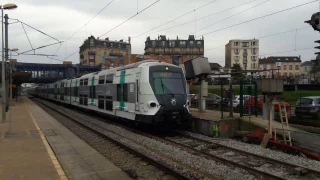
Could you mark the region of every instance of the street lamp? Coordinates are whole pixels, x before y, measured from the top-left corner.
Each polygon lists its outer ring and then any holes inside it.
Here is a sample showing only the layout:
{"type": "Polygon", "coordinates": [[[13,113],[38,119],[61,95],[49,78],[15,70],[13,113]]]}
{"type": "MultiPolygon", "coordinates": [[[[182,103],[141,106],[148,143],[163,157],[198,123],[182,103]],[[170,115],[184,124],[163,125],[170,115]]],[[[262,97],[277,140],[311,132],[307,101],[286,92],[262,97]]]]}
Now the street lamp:
{"type": "MultiPolygon", "coordinates": [[[[1,10],[2,14],[1,20],[2,22],[2,122],[5,122],[6,120],[6,98],[5,75],[5,62],[4,51],[6,50],[4,46],[4,31],[3,26],[4,22],[3,17],[3,10],[11,10],[17,8],[17,5],[10,3],[4,5],[0,5],[1,10]]],[[[6,38],[8,35],[9,34],[6,34],[6,38]]]]}
{"type": "Polygon", "coordinates": [[[10,58],[11,60],[12,56],[11,52],[14,52],[20,50],[17,48],[11,48],[13,49],[8,49],[10,52],[10,58]]]}

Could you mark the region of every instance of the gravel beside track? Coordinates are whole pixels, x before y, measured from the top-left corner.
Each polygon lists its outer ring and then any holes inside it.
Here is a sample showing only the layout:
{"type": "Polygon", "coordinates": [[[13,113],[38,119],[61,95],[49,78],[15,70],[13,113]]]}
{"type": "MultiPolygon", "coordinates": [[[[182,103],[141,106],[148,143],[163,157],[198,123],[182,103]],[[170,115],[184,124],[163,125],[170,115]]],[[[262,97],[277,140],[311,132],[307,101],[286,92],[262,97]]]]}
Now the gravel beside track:
{"type": "Polygon", "coordinates": [[[191,179],[264,179],[260,176],[256,176],[249,173],[239,168],[230,167],[218,162],[211,160],[205,158],[195,154],[191,154],[185,151],[171,145],[166,144],[155,140],[132,132],[115,125],[108,124],[86,115],[82,113],[77,112],[73,110],[67,109],[52,103],[46,101],[42,101],[51,107],[68,115],[80,121],[83,121],[87,126],[91,126],[97,129],[107,136],[117,140],[127,145],[145,155],[158,161],[175,170],[180,172],[191,179]]]}
{"type": "Polygon", "coordinates": [[[299,168],[301,166],[297,166],[280,161],[268,158],[236,149],[232,147],[225,146],[208,141],[198,138],[191,137],[187,135],[178,133],[177,135],[170,137],[166,137],[166,139],[172,142],[180,144],[180,145],[189,149],[196,149],[200,152],[204,152],[209,158],[215,158],[222,159],[222,161],[226,160],[231,161],[240,166],[246,169],[253,170],[254,174],[257,169],[257,173],[262,172],[268,177],[273,178],[273,176],[281,177],[283,179],[315,179],[320,178],[320,173],[316,171],[309,169],[305,169],[309,172],[301,176],[293,173],[295,168],[299,168]]]}
{"type": "Polygon", "coordinates": [[[298,166],[304,167],[310,169],[320,172],[320,161],[304,158],[299,156],[295,156],[281,152],[268,149],[261,148],[259,145],[254,145],[245,143],[230,139],[216,138],[214,138],[190,132],[182,132],[184,133],[194,137],[209,141],[213,143],[215,143],[223,145],[237,149],[251,153],[263,156],[288,163],[298,166]]]}

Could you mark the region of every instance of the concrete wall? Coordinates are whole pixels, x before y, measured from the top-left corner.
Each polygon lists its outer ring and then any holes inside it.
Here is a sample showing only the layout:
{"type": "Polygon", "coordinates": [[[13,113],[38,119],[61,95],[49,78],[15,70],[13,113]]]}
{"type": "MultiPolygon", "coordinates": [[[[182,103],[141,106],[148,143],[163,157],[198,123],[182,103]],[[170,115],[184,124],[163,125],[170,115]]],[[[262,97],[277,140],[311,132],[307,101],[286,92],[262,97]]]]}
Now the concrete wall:
{"type": "Polygon", "coordinates": [[[227,137],[229,138],[234,136],[234,135],[237,130],[238,124],[238,120],[229,119],[213,121],[214,120],[207,120],[196,118],[194,119],[193,120],[193,130],[198,133],[204,135],[214,137],[227,137]]]}

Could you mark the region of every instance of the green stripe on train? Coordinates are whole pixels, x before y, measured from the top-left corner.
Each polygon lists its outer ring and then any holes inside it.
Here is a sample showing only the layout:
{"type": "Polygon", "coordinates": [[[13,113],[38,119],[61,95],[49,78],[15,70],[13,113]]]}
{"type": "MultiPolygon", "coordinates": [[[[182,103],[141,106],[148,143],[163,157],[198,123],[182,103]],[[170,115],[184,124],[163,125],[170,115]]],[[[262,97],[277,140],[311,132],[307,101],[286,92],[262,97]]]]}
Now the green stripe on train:
{"type": "Polygon", "coordinates": [[[124,92],[125,77],[126,72],[124,69],[122,72],[121,70],[120,79],[120,89],[121,97],[119,110],[124,110],[125,105],[124,100],[123,93],[124,95],[123,90],[124,92]]]}

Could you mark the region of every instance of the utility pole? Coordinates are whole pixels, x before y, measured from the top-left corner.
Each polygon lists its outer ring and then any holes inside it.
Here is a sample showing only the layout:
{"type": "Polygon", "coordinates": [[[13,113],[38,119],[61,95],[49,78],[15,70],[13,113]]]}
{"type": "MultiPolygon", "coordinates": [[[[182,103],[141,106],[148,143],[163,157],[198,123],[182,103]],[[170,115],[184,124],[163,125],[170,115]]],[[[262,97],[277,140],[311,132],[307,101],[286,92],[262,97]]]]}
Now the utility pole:
{"type": "Polygon", "coordinates": [[[4,37],[3,20],[3,7],[1,7],[2,15],[2,20],[1,18],[2,22],[2,122],[5,122],[6,120],[6,111],[5,94],[6,94],[5,89],[5,65],[4,50],[5,50],[4,43],[4,37]]]}
{"type": "Polygon", "coordinates": [[[129,35],[128,40],[129,44],[128,53],[128,64],[131,64],[131,38],[129,35]]]}
{"type": "MultiPolygon", "coordinates": [[[[9,48],[8,43],[8,16],[6,13],[4,17],[5,21],[4,20],[5,24],[5,62],[9,61],[8,60],[9,53],[8,52],[9,48]]],[[[9,71],[6,71],[5,74],[5,82],[6,84],[5,89],[6,87],[5,93],[6,91],[5,97],[6,107],[6,111],[8,111],[9,104],[8,101],[8,96],[9,94],[7,93],[8,83],[8,79],[7,72],[9,71]]]]}

